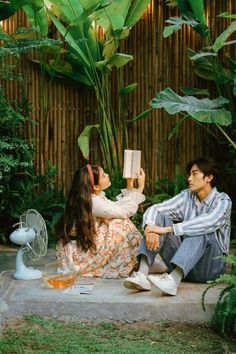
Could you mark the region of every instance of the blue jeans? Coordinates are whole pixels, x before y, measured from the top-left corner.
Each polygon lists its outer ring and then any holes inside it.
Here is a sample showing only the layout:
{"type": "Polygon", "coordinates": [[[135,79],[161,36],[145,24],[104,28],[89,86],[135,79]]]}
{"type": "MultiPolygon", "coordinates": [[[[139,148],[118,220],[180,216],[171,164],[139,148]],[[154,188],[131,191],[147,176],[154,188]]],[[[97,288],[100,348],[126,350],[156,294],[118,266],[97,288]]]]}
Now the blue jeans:
{"type": "MultiPolygon", "coordinates": [[[[171,233],[159,237],[159,247],[157,250],[153,251],[148,250],[146,246],[146,241],[145,237],[142,239],[138,254],[138,258],[139,260],[141,255],[146,255],[149,266],[153,264],[156,255],[158,252],[169,269],[170,273],[176,265],[183,270],[185,280],[195,282],[205,282],[216,278],[225,272],[225,261],[221,259],[215,259],[215,257],[222,256],[223,253],[215,237],[214,233],[196,236],[185,236],[182,238],[171,233]]],[[[174,224],[168,214],[158,213],[155,222],[159,226],[171,226],[174,224]]]]}

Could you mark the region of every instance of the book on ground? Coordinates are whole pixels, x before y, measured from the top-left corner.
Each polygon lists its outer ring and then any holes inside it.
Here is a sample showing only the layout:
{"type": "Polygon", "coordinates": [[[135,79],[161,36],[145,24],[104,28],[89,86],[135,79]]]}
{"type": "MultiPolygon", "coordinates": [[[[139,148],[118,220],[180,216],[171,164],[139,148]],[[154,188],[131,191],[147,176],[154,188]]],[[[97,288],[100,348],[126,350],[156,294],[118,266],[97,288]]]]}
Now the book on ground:
{"type": "Polygon", "coordinates": [[[124,150],[124,158],[123,177],[126,178],[137,178],[139,171],[140,173],[141,163],[141,150],[124,150]]]}

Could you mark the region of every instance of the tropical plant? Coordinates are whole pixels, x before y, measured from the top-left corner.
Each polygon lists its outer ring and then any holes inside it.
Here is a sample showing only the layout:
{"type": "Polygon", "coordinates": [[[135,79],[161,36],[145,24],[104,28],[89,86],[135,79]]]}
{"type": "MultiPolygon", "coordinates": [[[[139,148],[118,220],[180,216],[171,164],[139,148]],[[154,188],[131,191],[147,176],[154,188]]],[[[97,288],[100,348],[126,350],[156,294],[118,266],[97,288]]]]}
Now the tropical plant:
{"type": "Polygon", "coordinates": [[[161,203],[162,202],[173,197],[179,193],[184,189],[187,188],[187,182],[186,177],[181,171],[178,165],[176,167],[174,176],[172,180],[166,179],[168,178],[158,179],[155,187],[155,191],[153,195],[147,197],[147,201],[153,204],[161,203]]]}
{"type": "MultiPolygon", "coordinates": [[[[203,79],[210,80],[215,83],[216,90],[219,96],[212,99],[208,98],[211,94],[208,89],[201,89],[193,87],[182,87],[181,90],[187,96],[181,96],[177,94],[169,87],[157,93],[150,103],[152,107],[134,119],[136,120],[145,117],[152,109],[163,108],[171,115],[179,113],[181,117],[173,130],[175,134],[184,120],[191,119],[199,124],[206,123],[213,124],[223,135],[232,148],[236,151],[236,132],[235,127],[236,123],[235,106],[236,86],[236,63],[227,53],[226,60],[222,60],[219,51],[223,46],[236,44],[236,40],[227,41],[228,37],[236,30],[236,21],[233,21],[214,41],[210,35],[210,30],[206,24],[206,19],[204,13],[204,4],[203,0],[191,1],[179,0],[177,1],[168,1],[168,6],[177,6],[182,17],[172,17],[166,21],[169,25],[164,28],[164,37],[168,37],[182,28],[182,26],[190,26],[201,37],[202,47],[199,52],[195,52],[189,48],[189,57],[193,64],[194,73],[203,79]],[[191,95],[205,95],[207,98],[198,99],[191,95]],[[223,129],[222,126],[231,127],[223,129]]],[[[234,19],[236,15],[230,15],[227,13],[223,13],[218,16],[234,19]]]]}
{"type": "Polygon", "coordinates": [[[232,269],[230,273],[222,275],[215,280],[207,282],[210,284],[202,294],[202,306],[205,311],[205,300],[206,294],[211,288],[222,284],[226,285],[220,292],[213,316],[211,320],[211,324],[214,328],[219,330],[223,335],[228,334],[236,335],[236,255],[230,255],[223,257],[228,263],[232,265],[232,269]]]}
{"type": "MultiPolygon", "coordinates": [[[[136,88],[136,82],[124,87],[122,80],[118,89],[119,95],[117,109],[114,108],[111,96],[112,90],[111,74],[113,70],[122,68],[133,59],[132,55],[118,52],[119,47],[123,39],[127,38],[131,29],[141,17],[151,0],[92,0],[88,1],[82,0],[70,0],[66,1],[58,0],[43,1],[45,11],[60,33],[65,43],[63,50],[59,50],[55,56],[46,61],[38,60],[47,72],[54,77],[65,78],[94,89],[97,104],[95,113],[97,118],[96,124],[86,126],[78,138],[78,143],[84,157],[89,160],[89,142],[91,133],[95,128],[99,135],[104,164],[110,172],[114,172],[121,167],[123,150],[127,145],[127,133],[124,109],[124,96],[136,88]]],[[[32,0],[23,8],[31,20],[32,24],[39,27],[44,36],[47,32],[47,27],[43,25],[42,17],[38,20],[37,16],[33,16],[29,9],[31,4],[37,2],[32,0]]],[[[42,0],[38,0],[41,13],[43,11],[42,0]]]]}
{"type": "Polygon", "coordinates": [[[63,209],[64,198],[61,190],[57,191],[54,182],[55,168],[49,165],[44,176],[37,176],[37,172],[34,167],[35,152],[33,143],[26,138],[25,133],[25,126],[34,123],[30,118],[30,105],[24,94],[24,89],[23,76],[20,70],[20,54],[28,51],[34,48],[39,48],[54,44],[59,44],[55,40],[34,38],[30,40],[24,38],[20,38],[23,34],[36,31],[33,29],[19,30],[12,36],[9,35],[0,27],[0,38],[1,42],[0,51],[0,61],[1,65],[0,76],[2,80],[19,80],[22,96],[21,100],[12,102],[5,96],[3,88],[0,86],[0,217],[1,223],[0,237],[5,241],[7,241],[8,228],[12,225],[27,208],[36,208],[45,217],[49,231],[52,229],[57,217],[57,213],[63,209]],[[8,60],[11,56],[11,65],[8,60]]]}

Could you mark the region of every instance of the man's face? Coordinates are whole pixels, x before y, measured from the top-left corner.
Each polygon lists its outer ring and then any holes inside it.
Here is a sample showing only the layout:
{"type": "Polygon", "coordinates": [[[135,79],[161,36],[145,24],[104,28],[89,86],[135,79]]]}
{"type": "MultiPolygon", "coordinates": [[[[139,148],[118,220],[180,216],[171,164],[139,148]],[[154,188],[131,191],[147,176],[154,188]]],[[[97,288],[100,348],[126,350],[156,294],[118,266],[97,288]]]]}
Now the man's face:
{"type": "Polygon", "coordinates": [[[198,193],[202,191],[205,191],[209,189],[209,186],[211,189],[211,187],[210,183],[213,177],[212,175],[203,177],[205,176],[204,175],[200,170],[196,164],[194,164],[191,169],[190,172],[189,179],[188,177],[189,189],[192,191],[190,192],[198,193]]]}

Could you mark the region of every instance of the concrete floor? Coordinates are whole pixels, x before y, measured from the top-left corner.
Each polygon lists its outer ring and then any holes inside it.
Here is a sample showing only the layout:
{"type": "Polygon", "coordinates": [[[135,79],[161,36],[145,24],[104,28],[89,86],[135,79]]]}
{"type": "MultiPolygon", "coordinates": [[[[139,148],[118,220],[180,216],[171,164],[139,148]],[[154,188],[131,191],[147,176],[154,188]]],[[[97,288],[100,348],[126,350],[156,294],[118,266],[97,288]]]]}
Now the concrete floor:
{"type": "MultiPolygon", "coordinates": [[[[74,286],[66,289],[51,289],[45,288],[42,279],[26,281],[13,279],[15,264],[16,249],[0,248],[0,273],[2,272],[0,279],[0,319],[2,322],[8,319],[20,317],[26,314],[34,314],[66,320],[91,319],[123,320],[127,321],[146,320],[156,321],[169,320],[187,322],[205,322],[209,320],[211,316],[220,291],[220,287],[212,289],[207,293],[206,300],[206,311],[202,311],[201,298],[203,292],[206,288],[208,284],[197,284],[182,282],[178,292],[177,296],[164,296],[156,287],[152,286],[151,291],[145,292],[139,292],[125,289],[123,285],[123,279],[78,278],[74,286]]],[[[31,266],[42,270],[44,274],[56,271],[55,254],[55,250],[49,250],[46,256],[36,262],[31,262],[31,266]]]]}

